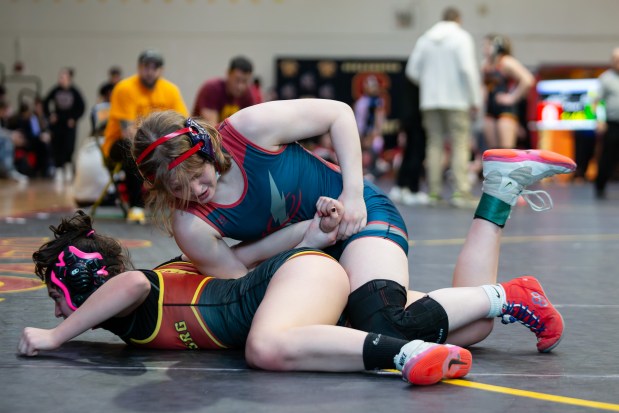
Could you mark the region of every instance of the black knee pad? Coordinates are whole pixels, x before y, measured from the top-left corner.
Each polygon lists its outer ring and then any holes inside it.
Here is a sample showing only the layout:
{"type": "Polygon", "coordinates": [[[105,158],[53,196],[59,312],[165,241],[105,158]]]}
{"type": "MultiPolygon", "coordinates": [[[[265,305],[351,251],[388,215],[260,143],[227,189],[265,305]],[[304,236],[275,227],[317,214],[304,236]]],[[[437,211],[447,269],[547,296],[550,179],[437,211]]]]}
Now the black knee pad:
{"type": "Polygon", "coordinates": [[[428,296],[426,296],[412,303],[412,304],[405,309],[406,317],[410,317],[410,321],[404,322],[409,329],[409,340],[418,339],[428,342],[443,343],[446,341],[449,329],[448,315],[442,306],[436,301],[428,296]]]}
{"type": "Polygon", "coordinates": [[[407,297],[407,291],[402,285],[390,280],[375,280],[365,284],[350,295],[346,309],[346,314],[352,327],[364,331],[383,334],[393,337],[409,340],[419,339],[424,341],[442,343],[446,340],[448,329],[448,318],[446,313],[439,303],[427,296],[415,302],[405,309],[407,297]]]}

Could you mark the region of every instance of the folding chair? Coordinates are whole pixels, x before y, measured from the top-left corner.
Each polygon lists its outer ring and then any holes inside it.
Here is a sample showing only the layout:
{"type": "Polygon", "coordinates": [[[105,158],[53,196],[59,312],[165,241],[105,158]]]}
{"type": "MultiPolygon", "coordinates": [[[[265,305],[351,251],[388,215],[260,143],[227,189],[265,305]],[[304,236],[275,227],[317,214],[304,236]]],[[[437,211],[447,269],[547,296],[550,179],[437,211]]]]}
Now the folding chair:
{"type": "Polygon", "coordinates": [[[91,114],[93,122],[93,133],[96,144],[99,151],[104,168],[107,172],[109,177],[108,181],[102,189],[99,196],[90,208],[90,215],[94,217],[98,208],[107,200],[113,199],[113,203],[117,206],[121,208],[124,218],[127,218],[128,208],[128,204],[126,198],[123,194],[122,185],[122,163],[112,161],[104,155],[102,148],[103,139],[103,135],[109,114],[109,102],[102,102],[94,106],[91,114]]]}

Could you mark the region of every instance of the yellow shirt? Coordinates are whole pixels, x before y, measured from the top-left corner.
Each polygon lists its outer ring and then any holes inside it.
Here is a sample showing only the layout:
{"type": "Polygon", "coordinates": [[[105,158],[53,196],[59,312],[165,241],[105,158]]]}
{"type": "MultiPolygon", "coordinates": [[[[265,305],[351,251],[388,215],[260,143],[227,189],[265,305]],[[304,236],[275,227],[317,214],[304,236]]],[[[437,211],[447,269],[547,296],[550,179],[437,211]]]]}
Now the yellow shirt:
{"type": "Polygon", "coordinates": [[[188,117],[188,112],[178,87],[166,79],[159,78],[152,90],[143,86],[137,74],[119,82],[113,89],[110,100],[110,112],[105,134],[105,139],[102,148],[105,156],[109,156],[112,145],[122,137],[121,121],[134,122],[154,111],[163,110],[174,110],[188,117]]]}

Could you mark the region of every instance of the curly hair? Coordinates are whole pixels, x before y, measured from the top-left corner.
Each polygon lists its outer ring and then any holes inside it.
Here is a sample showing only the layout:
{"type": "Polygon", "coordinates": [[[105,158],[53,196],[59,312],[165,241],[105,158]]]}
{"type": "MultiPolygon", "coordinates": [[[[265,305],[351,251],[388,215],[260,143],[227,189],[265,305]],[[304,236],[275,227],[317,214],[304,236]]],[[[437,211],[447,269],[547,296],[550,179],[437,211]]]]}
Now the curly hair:
{"type": "Polygon", "coordinates": [[[113,276],[132,268],[128,252],[116,239],[103,235],[97,234],[92,227],[92,218],[79,209],[71,218],[63,218],[59,226],[49,226],[54,235],[54,239],[44,244],[33,254],[32,258],[35,264],[35,274],[48,285],[50,285],[49,275],[52,268],[57,264],[60,253],[67,247],[71,245],[84,252],[100,252],[109,275],[113,276]]]}
{"type": "MultiPolygon", "coordinates": [[[[185,200],[189,199],[191,194],[190,183],[191,179],[204,168],[206,160],[195,153],[173,169],[168,171],[169,163],[191,149],[191,140],[185,135],[181,135],[177,138],[171,139],[161,144],[138,165],[139,170],[142,175],[149,178],[146,202],[150,208],[154,223],[172,236],[171,224],[173,211],[177,209],[185,209],[188,205],[188,201],[181,201],[175,197],[171,186],[173,182],[181,187],[181,192],[185,200]]],[[[185,127],[186,117],[172,110],[153,112],[139,122],[138,129],[132,142],[131,153],[136,160],[145,150],[148,146],[161,137],[185,127]]],[[[215,169],[223,174],[230,169],[231,161],[230,155],[224,152],[222,146],[222,137],[216,128],[199,118],[193,119],[208,131],[215,154],[215,169]]]]}

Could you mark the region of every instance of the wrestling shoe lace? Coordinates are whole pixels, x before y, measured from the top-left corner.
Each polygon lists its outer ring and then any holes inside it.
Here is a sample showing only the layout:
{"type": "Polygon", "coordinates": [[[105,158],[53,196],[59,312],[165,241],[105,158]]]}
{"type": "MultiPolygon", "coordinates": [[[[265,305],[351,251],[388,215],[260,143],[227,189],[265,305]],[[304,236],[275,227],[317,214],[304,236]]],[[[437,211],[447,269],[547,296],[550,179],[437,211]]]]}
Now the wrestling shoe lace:
{"type": "Polygon", "coordinates": [[[524,189],[520,194],[527,203],[528,203],[532,210],[537,212],[549,210],[553,208],[553,203],[552,199],[549,194],[545,191],[541,190],[530,190],[524,189]],[[537,200],[540,203],[536,203],[537,200]]]}
{"type": "Polygon", "coordinates": [[[506,294],[506,302],[503,306],[501,318],[501,323],[506,324],[520,322],[537,336],[537,349],[541,352],[549,352],[558,345],[562,338],[564,330],[564,323],[561,315],[550,301],[538,280],[531,276],[525,276],[517,278],[505,283],[501,283],[506,294]]]}

